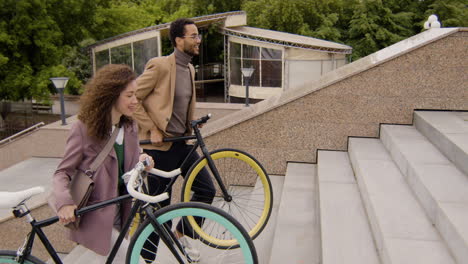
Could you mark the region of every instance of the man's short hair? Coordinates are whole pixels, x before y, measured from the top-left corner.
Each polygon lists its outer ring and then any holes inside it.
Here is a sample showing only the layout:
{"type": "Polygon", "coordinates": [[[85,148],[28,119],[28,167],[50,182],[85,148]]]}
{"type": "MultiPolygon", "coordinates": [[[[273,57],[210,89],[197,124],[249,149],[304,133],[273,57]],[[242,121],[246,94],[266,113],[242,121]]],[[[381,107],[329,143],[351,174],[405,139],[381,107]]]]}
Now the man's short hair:
{"type": "Polygon", "coordinates": [[[172,22],[170,26],[170,39],[173,46],[174,47],[176,47],[176,43],[175,41],[176,37],[183,37],[185,33],[185,25],[195,24],[193,20],[185,18],[181,18],[172,22]]]}

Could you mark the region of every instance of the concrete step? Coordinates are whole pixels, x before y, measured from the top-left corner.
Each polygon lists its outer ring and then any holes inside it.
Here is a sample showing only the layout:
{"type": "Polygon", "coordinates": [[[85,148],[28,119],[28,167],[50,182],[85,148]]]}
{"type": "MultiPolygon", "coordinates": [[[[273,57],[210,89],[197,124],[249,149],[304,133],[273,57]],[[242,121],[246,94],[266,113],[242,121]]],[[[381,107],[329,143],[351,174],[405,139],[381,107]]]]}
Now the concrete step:
{"type": "MultiPolygon", "coordinates": [[[[268,264],[271,255],[272,245],[275,233],[275,229],[277,221],[279,206],[281,199],[285,176],[271,175],[270,176],[273,192],[273,206],[269,221],[266,226],[262,232],[254,241],[259,261],[260,264],[268,264]]],[[[254,189],[258,189],[258,186],[260,186],[260,181],[258,180],[254,189]]]]}
{"type": "Polygon", "coordinates": [[[451,264],[455,262],[442,238],[434,227],[404,179],[398,168],[380,140],[367,138],[349,138],[349,152],[351,163],[355,173],[362,198],[364,202],[381,260],[383,264],[409,263],[414,264],[451,264]]]}
{"type": "MultiPolygon", "coordinates": [[[[68,253],[57,253],[61,260],[63,260],[67,257],[68,253]]],[[[55,264],[55,263],[52,258],[49,258],[46,262],[46,264],[55,264]]]]}
{"type": "Polygon", "coordinates": [[[320,262],[319,251],[320,246],[319,237],[317,207],[316,170],[316,165],[312,164],[288,163],[278,215],[275,231],[275,236],[273,242],[269,264],[300,263],[316,264],[320,262]]]}
{"type": "Polygon", "coordinates": [[[468,263],[468,177],[451,162],[424,136],[413,126],[397,126],[383,125],[381,132],[382,140],[394,159],[399,161],[398,165],[404,176],[434,225],[435,225],[446,242],[458,263],[468,263]]]}
{"type": "Polygon", "coordinates": [[[442,112],[436,111],[416,111],[414,114],[414,124],[418,131],[426,137],[459,169],[468,175],[468,112],[450,112],[446,111],[442,112]]]}
{"type": "Polygon", "coordinates": [[[321,234],[322,248],[322,264],[340,264],[344,263],[357,264],[376,264],[380,263],[367,216],[363,204],[350,162],[347,152],[329,151],[318,151],[317,166],[319,197],[321,234]]]}
{"type": "MultiPolygon", "coordinates": [[[[267,225],[260,235],[254,240],[255,247],[257,252],[259,263],[267,264],[269,260],[271,252],[271,246],[273,242],[273,238],[275,233],[276,220],[283,187],[285,176],[270,175],[271,184],[273,189],[273,206],[270,218],[267,225]]],[[[202,258],[199,263],[219,263],[219,261],[233,263],[237,261],[241,262],[239,258],[240,254],[239,249],[225,251],[209,247],[199,241],[191,240],[191,244],[202,253],[202,258]]],[[[254,187],[229,186],[231,193],[250,195],[257,198],[252,198],[258,200],[258,196],[261,191],[261,181],[258,179],[254,187]]],[[[159,263],[166,263],[171,262],[172,255],[169,250],[164,244],[160,244],[159,254],[156,260],[159,263]]],[[[251,225],[251,220],[248,219],[236,209],[231,211],[230,212],[234,218],[244,225],[248,224],[251,225]]],[[[254,200],[244,200],[250,204],[248,205],[256,206],[254,200]]],[[[211,229],[208,225],[207,229],[211,229]]]]}
{"type": "MultiPolygon", "coordinates": [[[[270,175],[270,179],[272,184],[274,199],[272,211],[269,222],[262,232],[254,241],[257,252],[259,263],[267,264],[271,253],[271,246],[275,232],[274,228],[276,224],[276,218],[278,214],[279,203],[281,199],[281,193],[285,177],[283,176],[270,175]]],[[[241,264],[240,255],[240,250],[238,249],[225,251],[206,246],[206,245],[199,241],[194,240],[190,240],[193,247],[199,250],[202,254],[202,258],[199,263],[219,263],[220,261],[225,262],[234,263],[237,261],[241,264]]],[[[229,186],[231,193],[242,194],[248,194],[253,197],[258,196],[258,193],[261,192],[261,184],[260,180],[257,180],[255,187],[229,186]]],[[[161,242],[156,261],[158,263],[168,263],[172,261],[172,255],[167,247],[161,242]]],[[[237,209],[232,211],[231,212],[232,216],[242,224],[244,225],[251,222],[251,220],[246,219],[245,215],[240,213],[237,209]]],[[[251,200],[246,199],[245,201],[251,203],[256,203],[251,200]]],[[[208,225],[207,229],[211,229],[208,225]]]]}

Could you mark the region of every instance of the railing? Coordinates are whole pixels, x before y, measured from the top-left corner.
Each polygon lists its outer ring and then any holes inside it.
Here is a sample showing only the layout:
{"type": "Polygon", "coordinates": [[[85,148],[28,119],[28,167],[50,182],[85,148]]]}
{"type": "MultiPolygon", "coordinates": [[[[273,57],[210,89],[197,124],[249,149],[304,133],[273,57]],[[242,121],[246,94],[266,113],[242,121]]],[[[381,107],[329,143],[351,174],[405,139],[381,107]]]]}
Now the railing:
{"type": "Polygon", "coordinates": [[[4,144],[12,141],[16,138],[20,136],[28,133],[35,130],[41,126],[45,125],[45,123],[44,122],[40,122],[15,134],[11,136],[0,141],[0,146],[4,144]]]}

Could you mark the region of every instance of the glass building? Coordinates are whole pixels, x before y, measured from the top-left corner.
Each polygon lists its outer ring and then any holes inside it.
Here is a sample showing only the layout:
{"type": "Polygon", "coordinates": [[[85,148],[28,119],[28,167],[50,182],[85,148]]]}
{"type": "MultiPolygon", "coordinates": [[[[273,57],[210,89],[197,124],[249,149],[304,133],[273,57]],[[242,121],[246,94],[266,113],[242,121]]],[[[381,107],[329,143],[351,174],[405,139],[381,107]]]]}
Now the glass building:
{"type": "MultiPolygon", "coordinates": [[[[281,32],[250,27],[246,26],[247,18],[245,12],[237,11],[192,18],[201,32],[211,25],[216,25],[223,36],[224,42],[218,50],[223,54],[224,61],[206,63],[207,53],[212,50],[204,47],[206,39],[202,40],[200,56],[195,64],[196,74],[197,100],[204,100],[203,97],[210,94],[208,90],[218,90],[217,95],[221,94],[222,101],[227,102],[243,100],[246,95],[246,84],[241,72],[241,68],[253,68],[254,71],[249,83],[249,98],[257,101],[293,88],[302,86],[347,63],[347,55],[351,54],[352,48],[346,45],[309,37],[281,32]]],[[[170,22],[134,31],[101,41],[91,46],[94,72],[107,63],[124,63],[130,65],[139,75],[143,72],[146,62],[153,57],[168,55],[161,52],[161,38],[168,37],[170,22]]]]}

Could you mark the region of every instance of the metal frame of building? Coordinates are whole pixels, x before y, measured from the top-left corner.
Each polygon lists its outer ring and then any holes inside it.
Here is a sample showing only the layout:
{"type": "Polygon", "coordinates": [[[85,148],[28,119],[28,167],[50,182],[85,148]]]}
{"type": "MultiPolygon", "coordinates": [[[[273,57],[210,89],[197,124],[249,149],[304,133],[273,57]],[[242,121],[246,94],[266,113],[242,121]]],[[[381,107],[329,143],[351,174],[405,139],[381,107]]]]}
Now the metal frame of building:
{"type": "MultiPolygon", "coordinates": [[[[109,38],[99,41],[89,46],[90,49],[103,44],[114,41],[119,39],[124,38],[141,33],[149,31],[158,30],[160,31],[165,29],[169,29],[171,22],[148,27],[132,31],[125,33],[109,38]]],[[[231,11],[233,12],[228,12],[209,15],[191,18],[196,24],[205,22],[209,22],[214,23],[225,19],[230,16],[239,15],[245,15],[245,11],[231,11]]]]}
{"type": "Polygon", "coordinates": [[[313,45],[300,43],[289,41],[275,39],[252,35],[241,32],[227,28],[223,28],[221,33],[228,36],[232,36],[262,42],[278,45],[296,48],[309,49],[317,51],[330,53],[351,54],[353,49],[338,49],[326,47],[317,46],[313,45]]]}

